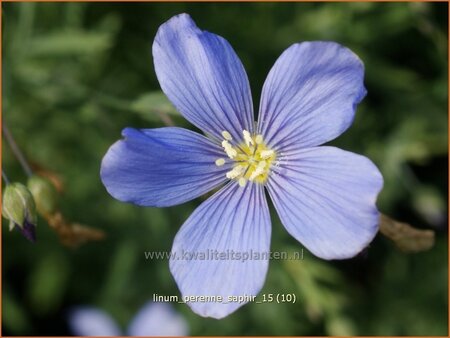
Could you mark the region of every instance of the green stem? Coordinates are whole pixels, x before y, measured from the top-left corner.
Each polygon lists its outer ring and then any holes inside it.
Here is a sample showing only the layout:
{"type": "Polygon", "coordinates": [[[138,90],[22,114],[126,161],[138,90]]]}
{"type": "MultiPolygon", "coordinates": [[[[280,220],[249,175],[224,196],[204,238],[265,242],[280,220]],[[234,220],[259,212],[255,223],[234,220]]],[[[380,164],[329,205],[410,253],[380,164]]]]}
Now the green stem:
{"type": "Polygon", "coordinates": [[[20,163],[27,176],[32,176],[33,174],[32,170],[25,157],[18,146],[9,130],[6,125],[5,123],[2,124],[3,134],[16,158],[20,163]]]}
{"type": "Polygon", "coordinates": [[[3,170],[2,171],[2,177],[5,183],[5,185],[8,185],[9,184],[9,180],[7,176],[3,170]]]}

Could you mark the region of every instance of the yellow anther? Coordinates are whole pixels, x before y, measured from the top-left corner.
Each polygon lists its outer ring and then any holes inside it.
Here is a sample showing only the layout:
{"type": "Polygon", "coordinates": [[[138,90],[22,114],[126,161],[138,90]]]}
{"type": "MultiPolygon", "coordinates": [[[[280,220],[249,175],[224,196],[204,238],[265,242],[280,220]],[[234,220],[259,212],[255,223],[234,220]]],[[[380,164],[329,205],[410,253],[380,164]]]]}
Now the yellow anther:
{"type": "Polygon", "coordinates": [[[271,157],[274,153],[274,151],[272,150],[262,150],[260,154],[262,159],[267,159],[271,157]]]}
{"type": "Polygon", "coordinates": [[[225,159],[221,158],[217,159],[215,162],[216,166],[220,166],[219,167],[224,165],[225,163],[225,159]]]}
{"type": "Polygon", "coordinates": [[[223,140],[221,144],[226,154],[229,158],[216,158],[215,165],[220,167],[227,163],[233,167],[226,173],[226,177],[232,180],[236,180],[240,187],[245,187],[249,181],[260,184],[264,184],[268,179],[273,162],[276,161],[276,152],[267,147],[261,134],[252,134],[247,130],[243,130],[243,141],[239,143],[233,141],[230,133],[226,131],[222,131],[223,140]]]}
{"type": "Polygon", "coordinates": [[[257,166],[252,173],[249,178],[250,181],[254,181],[253,180],[260,175],[265,173],[265,167],[267,163],[265,161],[261,161],[257,166]]]}
{"type": "Polygon", "coordinates": [[[260,175],[264,173],[264,170],[260,169],[261,168],[256,168],[252,173],[249,178],[249,181],[253,181],[255,179],[260,175]]]}
{"type": "Polygon", "coordinates": [[[250,132],[246,130],[243,130],[243,132],[244,140],[247,146],[249,147],[250,145],[254,145],[254,141],[251,136],[250,132]]]}
{"type": "Polygon", "coordinates": [[[227,140],[223,140],[225,141],[222,141],[222,146],[224,149],[228,157],[232,159],[237,156],[237,152],[231,145],[227,140]]]}
{"type": "Polygon", "coordinates": [[[260,161],[258,164],[257,168],[259,168],[264,169],[267,163],[265,162],[267,161],[260,161]]]}
{"type": "Polygon", "coordinates": [[[227,131],[222,131],[222,133],[221,133],[224,139],[230,141],[232,140],[232,138],[231,134],[227,131]]]}
{"type": "Polygon", "coordinates": [[[230,179],[233,179],[238,177],[242,175],[245,171],[245,167],[241,165],[239,165],[235,167],[230,171],[226,173],[226,177],[230,179]]]}

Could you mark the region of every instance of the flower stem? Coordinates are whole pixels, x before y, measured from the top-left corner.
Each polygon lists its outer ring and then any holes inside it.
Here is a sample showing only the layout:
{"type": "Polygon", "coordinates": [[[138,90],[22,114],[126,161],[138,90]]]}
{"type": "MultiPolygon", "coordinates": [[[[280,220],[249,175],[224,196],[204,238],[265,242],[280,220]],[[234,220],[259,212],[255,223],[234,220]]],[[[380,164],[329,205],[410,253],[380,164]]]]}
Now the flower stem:
{"type": "Polygon", "coordinates": [[[27,176],[32,176],[32,172],[31,168],[23,154],[19,148],[12,135],[4,122],[2,125],[3,134],[7,141],[12,151],[16,158],[20,163],[27,176]]]}
{"type": "Polygon", "coordinates": [[[380,218],[380,233],[382,234],[394,242],[399,249],[408,253],[412,253],[426,251],[432,248],[435,242],[435,232],[429,229],[425,230],[412,227],[410,224],[404,223],[393,219],[381,213],[380,218]]]}
{"type": "Polygon", "coordinates": [[[3,170],[2,171],[2,177],[5,183],[5,185],[8,185],[9,184],[9,180],[7,176],[3,170]]]}

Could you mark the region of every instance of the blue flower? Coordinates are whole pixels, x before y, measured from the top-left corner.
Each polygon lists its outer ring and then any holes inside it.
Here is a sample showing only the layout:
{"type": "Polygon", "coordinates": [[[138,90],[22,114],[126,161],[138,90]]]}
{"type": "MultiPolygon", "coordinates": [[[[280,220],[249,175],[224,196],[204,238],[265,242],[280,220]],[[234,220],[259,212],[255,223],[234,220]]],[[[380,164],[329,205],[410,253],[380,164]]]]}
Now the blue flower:
{"type": "MultiPolygon", "coordinates": [[[[130,336],[185,336],[189,333],[187,323],[182,316],[175,312],[169,304],[147,302],[138,312],[131,321],[125,333],[130,336]]],[[[75,335],[82,336],[122,336],[123,334],[117,323],[105,312],[97,308],[84,306],[76,308],[70,311],[68,319],[71,330],[75,335]]]]}
{"type": "MultiPolygon", "coordinates": [[[[249,83],[242,64],[228,42],[221,37],[199,29],[188,15],[181,13],[159,27],[153,46],[153,56],[156,73],[163,91],[185,118],[204,132],[206,136],[184,129],[174,127],[138,130],[129,128],[123,130],[124,139],[117,142],[109,149],[102,162],[101,178],[109,193],[117,199],[143,206],[167,207],[186,202],[225,184],[221,189],[198,207],[183,225],[174,240],[170,269],[183,295],[236,296],[257,294],[263,286],[268,267],[268,258],[243,260],[227,259],[182,259],[183,254],[209,251],[247,253],[267,253],[270,249],[271,223],[265,192],[265,187],[286,230],[315,255],[324,259],[344,259],[357,255],[377,234],[379,213],[374,203],[383,183],[381,174],[373,163],[365,157],[329,146],[318,146],[339,136],[351,125],[357,105],[366,94],[363,82],[364,68],[360,59],[348,49],[334,42],[305,42],[292,45],[279,57],[266,79],[262,92],[258,120],[255,124],[249,83]]],[[[239,308],[244,303],[192,302],[188,305],[199,315],[222,318],[239,308]]]]}

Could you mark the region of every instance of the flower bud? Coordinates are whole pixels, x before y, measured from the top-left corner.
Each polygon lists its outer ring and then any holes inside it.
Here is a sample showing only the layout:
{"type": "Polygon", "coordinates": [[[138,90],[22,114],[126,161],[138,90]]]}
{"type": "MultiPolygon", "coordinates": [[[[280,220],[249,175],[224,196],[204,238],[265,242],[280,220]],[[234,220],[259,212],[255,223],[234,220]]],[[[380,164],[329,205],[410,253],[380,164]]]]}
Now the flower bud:
{"type": "Polygon", "coordinates": [[[33,242],[36,240],[35,233],[35,228],[37,223],[36,206],[32,195],[25,185],[18,183],[13,183],[6,186],[3,197],[3,207],[2,212],[3,216],[10,221],[10,230],[16,227],[28,239],[33,242]]]}
{"type": "Polygon", "coordinates": [[[36,204],[36,208],[39,214],[45,216],[53,214],[56,210],[57,202],[57,192],[53,184],[46,178],[36,175],[34,175],[29,178],[27,185],[31,193],[34,198],[36,204]]]}

